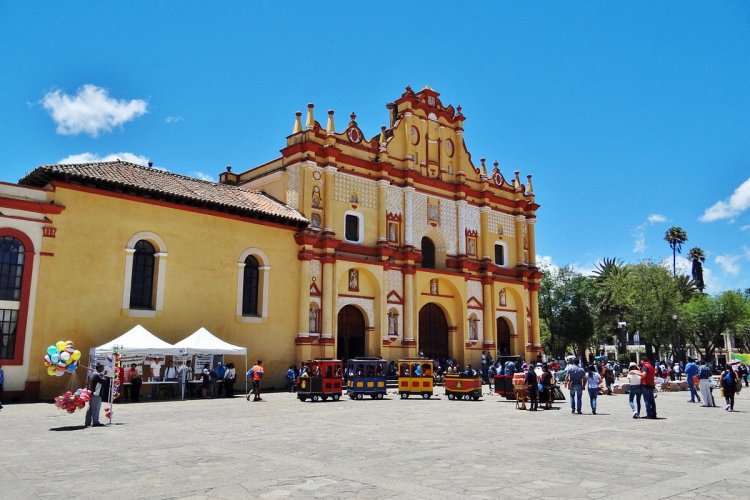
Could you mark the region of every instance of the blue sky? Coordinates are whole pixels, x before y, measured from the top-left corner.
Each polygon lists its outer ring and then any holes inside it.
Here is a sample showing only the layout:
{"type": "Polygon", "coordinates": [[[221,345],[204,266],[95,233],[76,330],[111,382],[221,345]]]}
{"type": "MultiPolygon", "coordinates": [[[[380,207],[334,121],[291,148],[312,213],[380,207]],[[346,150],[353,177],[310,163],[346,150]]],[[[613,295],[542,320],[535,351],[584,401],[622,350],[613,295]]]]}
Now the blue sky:
{"type": "Polygon", "coordinates": [[[480,157],[499,161],[502,172],[532,173],[538,202],[537,252],[545,261],[589,271],[604,257],[619,257],[627,262],[672,257],[662,235],[671,225],[680,225],[689,235],[682,254],[695,245],[705,249],[708,292],[750,286],[750,2],[401,2],[368,4],[329,2],[14,2],[0,0],[0,111],[0,180],[14,182],[38,165],[74,158],[91,160],[113,156],[148,162],[177,173],[215,178],[229,164],[238,172],[276,157],[292,127],[294,113],[315,102],[316,118],[323,120],[328,109],[335,109],[339,129],[353,110],[367,136],[376,135],[389,118],[384,104],[398,98],[407,84],[418,90],[427,84],[439,92],[444,103],[464,106],[466,141],[476,163],[480,157]]]}

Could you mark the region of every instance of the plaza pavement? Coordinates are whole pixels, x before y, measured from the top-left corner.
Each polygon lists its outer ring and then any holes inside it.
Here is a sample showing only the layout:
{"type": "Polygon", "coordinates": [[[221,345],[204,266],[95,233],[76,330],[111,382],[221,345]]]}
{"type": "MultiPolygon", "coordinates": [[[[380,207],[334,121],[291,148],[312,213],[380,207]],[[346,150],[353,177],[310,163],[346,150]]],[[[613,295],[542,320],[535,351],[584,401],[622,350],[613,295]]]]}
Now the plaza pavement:
{"type": "Polygon", "coordinates": [[[750,498],[750,468],[748,428],[750,421],[750,389],[739,394],[735,413],[686,403],[687,393],[659,393],[657,403],[660,420],[633,420],[624,395],[600,396],[598,416],[591,415],[584,396],[585,415],[571,415],[567,401],[556,404],[557,410],[530,412],[516,411],[514,403],[489,394],[477,402],[447,400],[438,387],[432,400],[400,400],[395,393],[382,401],[299,402],[290,393],[268,393],[262,402],[246,402],[246,398],[156,402],[116,405],[112,426],[83,429],[84,411],[68,414],[47,403],[6,405],[0,416],[0,498],[13,499],[65,497],[107,499],[134,498],[556,498],[750,498]]]}

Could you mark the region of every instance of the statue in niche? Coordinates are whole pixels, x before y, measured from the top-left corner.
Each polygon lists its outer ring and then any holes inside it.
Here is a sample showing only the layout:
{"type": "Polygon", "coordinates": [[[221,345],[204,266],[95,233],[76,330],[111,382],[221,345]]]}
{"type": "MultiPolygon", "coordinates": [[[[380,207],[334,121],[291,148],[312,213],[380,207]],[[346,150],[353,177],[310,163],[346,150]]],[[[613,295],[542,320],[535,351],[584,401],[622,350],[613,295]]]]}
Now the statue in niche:
{"type": "Polygon", "coordinates": [[[319,311],[315,304],[311,304],[309,311],[309,333],[317,333],[318,327],[318,313],[319,311]]]}
{"type": "Polygon", "coordinates": [[[398,336],[398,312],[391,310],[388,314],[388,336],[398,336]]]}
{"type": "Polygon", "coordinates": [[[316,213],[313,213],[311,217],[311,226],[315,228],[320,228],[321,224],[321,218],[320,214],[316,213]]]}
{"type": "Polygon", "coordinates": [[[354,269],[350,269],[349,272],[349,291],[357,291],[359,290],[358,283],[358,270],[354,269]]]}
{"type": "Polygon", "coordinates": [[[507,305],[506,298],[506,289],[502,288],[499,293],[499,305],[503,307],[507,305]]]}
{"type": "Polygon", "coordinates": [[[389,223],[388,226],[388,241],[393,242],[398,242],[397,231],[397,227],[398,227],[396,223],[389,223]]]}
{"type": "Polygon", "coordinates": [[[472,340],[477,340],[478,338],[478,321],[475,317],[471,317],[469,321],[469,339],[472,340]]]}
{"type": "Polygon", "coordinates": [[[471,237],[469,239],[468,237],[467,248],[467,254],[470,256],[476,256],[476,246],[475,239],[471,237]]]}
{"type": "Polygon", "coordinates": [[[434,295],[438,295],[439,294],[438,283],[438,279],[434,279],[430,280],[430,294],[434,295]]]}
{"type": "Polygon", "coordinates": [[[320,206],[321,200],[320,189],[317,185],[313,187],[312,196],[312,207],[317,208],[320,206]]]}

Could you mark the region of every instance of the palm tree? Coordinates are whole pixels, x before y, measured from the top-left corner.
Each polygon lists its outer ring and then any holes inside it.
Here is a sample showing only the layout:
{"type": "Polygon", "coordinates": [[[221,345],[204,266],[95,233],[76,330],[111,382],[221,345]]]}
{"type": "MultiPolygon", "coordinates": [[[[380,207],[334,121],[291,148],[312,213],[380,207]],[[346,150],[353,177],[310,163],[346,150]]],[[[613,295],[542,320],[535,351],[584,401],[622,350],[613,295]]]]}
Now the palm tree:
{"type": "Polygon", "coordinates": [[[681,253],[681,245],[688,240],[687,233],[683,229],[678,226],[674,226],[666,231],[664,239],[668,242],[670,247],[673,251],[673,276],[676,276],[676,253],[681,253]]]}
{"type": "Polygon", "coordinates": [[[702,263],[705,262],[705,255],[703,250],[699,247],[694,247],[688,252],[688,257],[692,262],[692,277],[696,288],[702,293],[705,287],[705,284],[703,278],[703,274],[702,263]]]}

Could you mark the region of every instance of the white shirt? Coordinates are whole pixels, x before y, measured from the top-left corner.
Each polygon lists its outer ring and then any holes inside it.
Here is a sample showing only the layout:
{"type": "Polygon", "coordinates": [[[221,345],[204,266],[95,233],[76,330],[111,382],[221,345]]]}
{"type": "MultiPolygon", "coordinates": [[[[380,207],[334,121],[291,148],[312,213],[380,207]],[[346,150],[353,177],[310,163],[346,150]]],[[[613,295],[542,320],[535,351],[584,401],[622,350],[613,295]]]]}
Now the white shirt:
{"type": "Polygon", "coordinates": [[[167,367],[164,374],[165,379],[173,379],[177,377],[177,371],[174,366],[170,367],[167,367]]]}
{"type": "Polygon", "coordinates": [[[161,366],[160,364],[156,362],[152,362],[150,366],[151,372],[151,376],[154,378],[160,378],[161,376],[161,366]]]}
{"type": "Polygon", "coordinates": [[[601,382],[601,377],[598,373],[592,372],[587,372],[586,376],[588,381],[587,386],[590,389],[594,389],[598,387],[601,382]]]}
{"type": "Polygon", "coordinates": [[[636,385],[641,385],[641,376],[634,374],[633,374],[629,372],[628,375],[628,382],[631,386],[636,385]]]}

